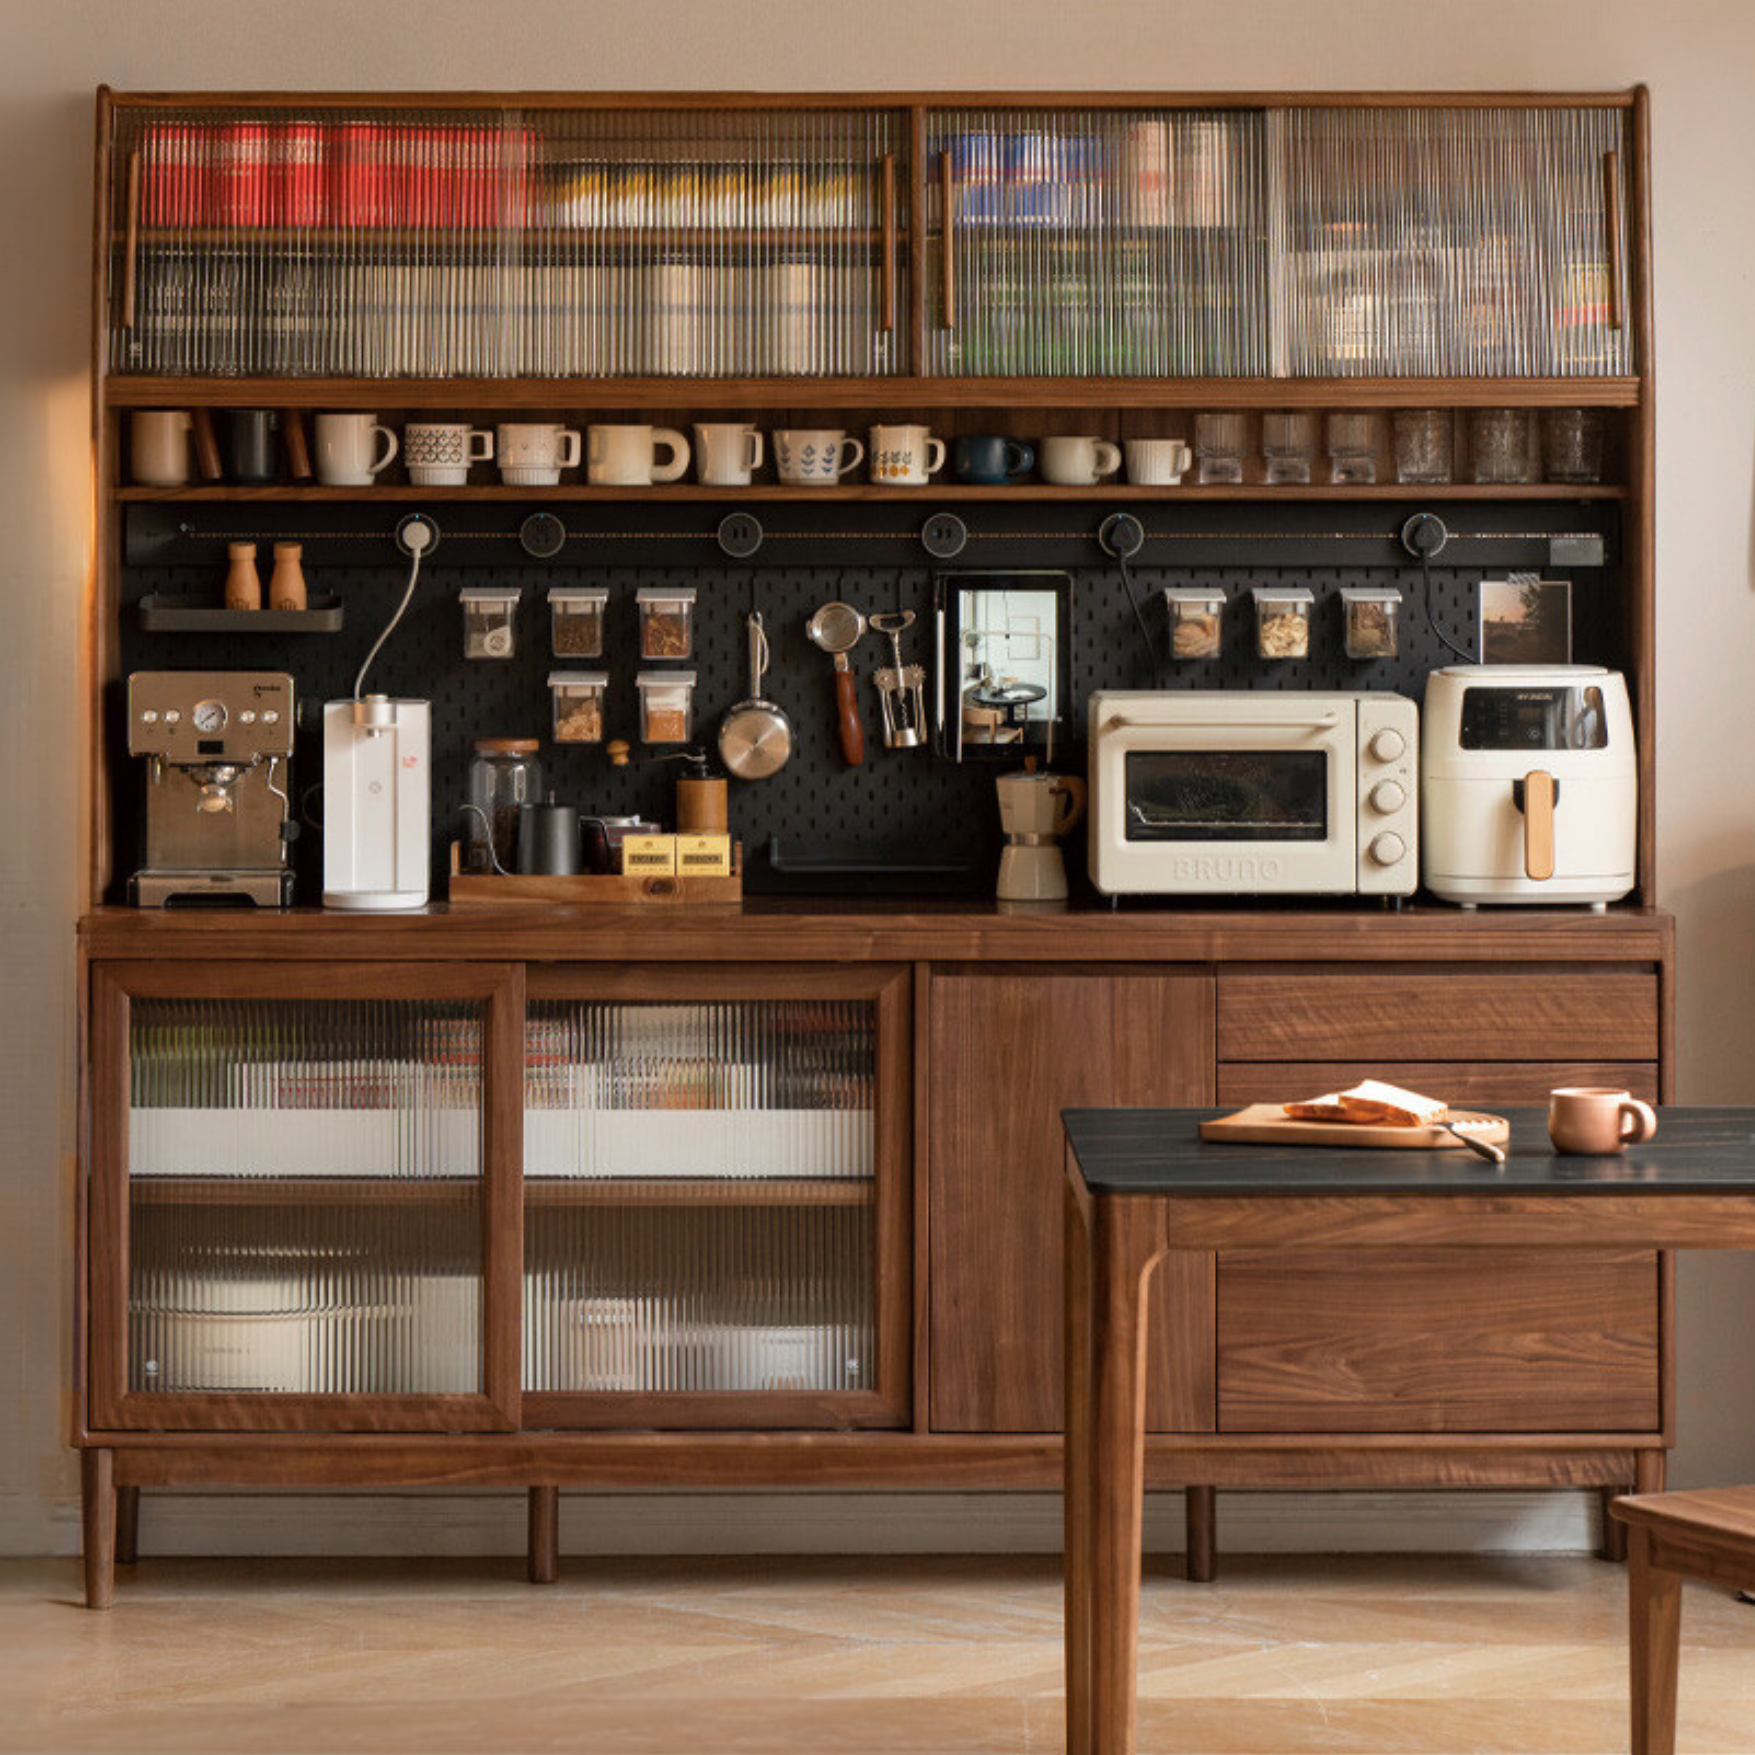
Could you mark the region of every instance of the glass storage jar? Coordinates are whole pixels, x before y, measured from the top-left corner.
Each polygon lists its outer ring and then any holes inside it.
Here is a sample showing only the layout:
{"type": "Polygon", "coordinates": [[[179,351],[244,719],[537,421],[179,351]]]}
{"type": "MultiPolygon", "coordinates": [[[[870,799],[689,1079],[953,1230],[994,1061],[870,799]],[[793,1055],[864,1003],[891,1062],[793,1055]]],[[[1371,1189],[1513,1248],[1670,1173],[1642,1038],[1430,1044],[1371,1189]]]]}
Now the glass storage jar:
{"type": "Polygon", "coordinates": [[[464,658],[502,660],[514,657],[516,612],[521,593],[517,587],[469,586],[458,592],[464,616],[464,658]]]}
{"type": "Polygon", "coordinates": [[[1308,587],[1256,587],[1253,591],[1257,616],[1256,647],[1258,656],[1268,660],[1300,659],[1308,656],[1310,619],[1314,595],[1308,587]]]}
{"type": "Polygon", "coordinates": [[[1398,648],[1398,616],[1403,594],[1393,587],[1343,587],[1340,592],[1342,608],[1344,651],[1350,660],[1369,660],[1396,656],[1398,648]]]}
{"type": "Polygon", "coordinates": [[[1172,657],[1186,661],[1212,659],[1220,657],[1223,613],[1226,599],[1222,590],[1202,587],[1177,587],[1166,589],[1163,594],[1170,622],[1172,657]]]}
{"type": "Polygon", "coordinates": [[[642,587],[636,593],[640,630],[640,657],[649,660],[686,660],[693,656],[693,624],[696,590],[692,587],[642,587]]]}
{"type": "Polygon", "coordinates": [[[462,860],[465,872],[510,874],[516,870],[516,843],[520,808],[542,797],[543,780],[538,739],[490,738],[475,741],[467,775],[466,841],[462,860]]]}
{"type": "Polygon", "coordinates": [[[672,672],[641,672],[636,678],[641,708],[641,734],[646,744],[686,743],[691,735],[692,699],[696,677],[693,671],[672,672]]]}
{"type": "Polygon", "coordinates": [[[607,587],[597,586],[552,587],[548,594],[551,617],[551,650],[555,657],[601,658],[604,650],[604,620],[609,593],[607,587]]]}
{"type": "Polygon", "coordinates": [[[554,671],[548,678],[553,704],[553,740],[557,743],[601,743],[604,736],[605,699],[608,682],[608,673],[600,671],[554,671]]]}

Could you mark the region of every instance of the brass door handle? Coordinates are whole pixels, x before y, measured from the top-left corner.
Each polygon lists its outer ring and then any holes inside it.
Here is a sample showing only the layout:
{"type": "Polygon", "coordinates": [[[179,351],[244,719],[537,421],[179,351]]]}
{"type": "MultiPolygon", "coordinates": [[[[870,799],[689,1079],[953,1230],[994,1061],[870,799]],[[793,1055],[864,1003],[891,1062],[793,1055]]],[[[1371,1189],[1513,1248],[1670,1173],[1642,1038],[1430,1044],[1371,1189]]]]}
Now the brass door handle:
{"type": "Polygon", "coordinates": [[[892,332],[896,324],[897,221],[895,167],[894,154],[884,154],[880,162],[881,189],[882,262],[881,277],[881,330],[886,333],[892,332]]]}
{"type": "Polygon", "coordinates": [[[1618,152],[1612,150],[1602,155],[1603,209],[1608,306],[1607,325],[1611,330],[1621,330],[1625,322],[1624,260],[1621,224],[1622,211],[1620,161],[1618,152]]]}
{"type": "Polygon", "coordinates": [[[948,149],[941,153],[940,166],[942,261],[942,324],[947,330],[956,328],[956,290],[953,243],[954,195],[952,155],[948,149]]]}
{"type": "Polygon", "coordinates": [[[129,153],[126,178],[125,240],[121,310],[122,328],[130,330],[135,327],[137,308],[137,273],[141,176],[141,155],[137,149],[129,153]]]}

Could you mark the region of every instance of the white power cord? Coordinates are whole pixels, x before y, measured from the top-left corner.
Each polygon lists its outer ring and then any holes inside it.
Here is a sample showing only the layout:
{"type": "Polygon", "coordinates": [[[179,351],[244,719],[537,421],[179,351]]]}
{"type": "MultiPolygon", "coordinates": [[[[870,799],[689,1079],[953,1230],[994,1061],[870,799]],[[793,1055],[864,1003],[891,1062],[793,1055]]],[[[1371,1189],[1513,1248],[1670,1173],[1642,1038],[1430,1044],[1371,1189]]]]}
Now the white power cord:
{"type": "Polygon", "coordinates": [[[410,554],[411,566],[408,581],[400,603],[368,653],[357,674],[353,698],[356,703],[363,699],[365,679],[373,662],[409,607],[418,579],[422,555],[433,541],[434,529],[423,517],[409,517],[398,530],[397,538],[410,554]]]}

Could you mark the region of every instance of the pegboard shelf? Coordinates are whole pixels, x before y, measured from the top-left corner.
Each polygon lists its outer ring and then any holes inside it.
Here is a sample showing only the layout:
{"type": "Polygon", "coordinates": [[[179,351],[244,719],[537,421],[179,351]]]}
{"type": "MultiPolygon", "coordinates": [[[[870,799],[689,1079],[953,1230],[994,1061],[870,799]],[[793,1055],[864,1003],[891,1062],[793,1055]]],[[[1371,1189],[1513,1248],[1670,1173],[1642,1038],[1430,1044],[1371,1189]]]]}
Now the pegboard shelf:
{"type": "Polygon", "coordinates": [[[859,484],[810,489],[772,483],[732,489],[688,484],[636,487],[570,483],[540,488],[486,484],[457,487],[424,487],[408,484],[145,487],[133,485],[116,490],[115,499],[125,502],[307,502],[392,503],[448,501],[583,502],[712,502],[733,505],[745,501],[998,502],[1082,502],[1096,505],[1110,500],[1271,502],[1400,501],[1609,501],[1625,499],[1627,490],[1619,484],[1440,484],[1384,483],[1360,485],[1185,484],[1180,486],[1144,486],[1124,483],[1077,487],[1025,483],[988,486],[948,483],[906,488],[859,484]]]}
{"type": "Polygon", "coordinates": [[[646,408],[786,409],[1101,408],[1115,409],[1544,406],[1637,407],[1642,383],[1635,377],[1490,378],[1277,378],[873,377],[850,378],[331,378],[160,376],[112,376],[103,380],[103,397],[110,408],[215,407],[553,409],[569,410],[646,408]]]}

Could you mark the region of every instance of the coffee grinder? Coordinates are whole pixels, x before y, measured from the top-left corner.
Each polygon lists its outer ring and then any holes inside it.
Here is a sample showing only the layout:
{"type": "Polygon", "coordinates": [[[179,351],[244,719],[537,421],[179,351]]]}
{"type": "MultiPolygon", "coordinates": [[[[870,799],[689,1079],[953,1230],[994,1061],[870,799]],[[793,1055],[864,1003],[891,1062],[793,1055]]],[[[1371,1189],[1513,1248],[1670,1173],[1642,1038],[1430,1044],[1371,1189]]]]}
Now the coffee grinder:
{"type": "Polygon", "coordinates": [[[1076,777],[1036,771],[1032,762],[1023,770],[999,776],[996,781],[1002,829],[1009,840],[1001,855],[996,893],[1002,901],[1059,901],[1069,896],[1060,839],[1082,820],[1086,805],[1086,783],[1076,777]]]}
{"type": "Polygon", "coordinates": [[[294,689],[291,675],[273,672],[134,672],[128,682],[128,745],[130,754],[145,759],[145,864],[130,880],[131,899],[142,908],[197,903],[287,907],[292,900],[292,876],[286,854],[291,837],[290,768],[294,734],[294,689]]]}

